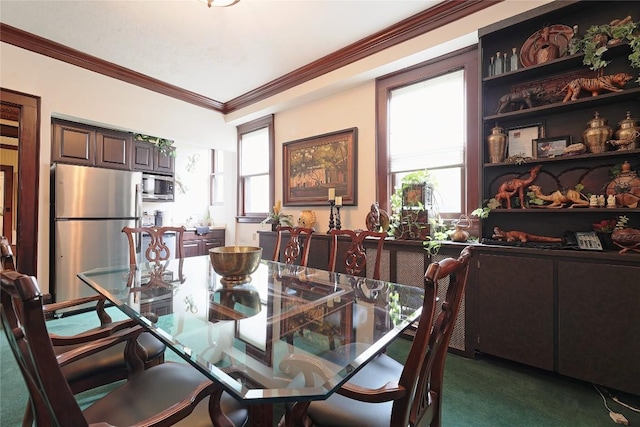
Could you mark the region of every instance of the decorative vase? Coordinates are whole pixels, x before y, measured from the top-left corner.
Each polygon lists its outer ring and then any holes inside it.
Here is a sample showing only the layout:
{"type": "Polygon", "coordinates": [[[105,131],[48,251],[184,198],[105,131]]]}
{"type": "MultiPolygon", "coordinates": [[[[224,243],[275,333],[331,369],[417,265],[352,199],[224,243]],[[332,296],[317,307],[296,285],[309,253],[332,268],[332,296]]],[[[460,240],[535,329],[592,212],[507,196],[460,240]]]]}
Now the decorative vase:
{"type": "Polygon", "coordinates": [[[465,230],[471,227],[472,220],[468,216],[463,214],[458,220],[454,222],[455,229],[451,235],[451,240],[455,242],[466,242],[469,237],[469,232],[465,230]]]}
{"type": "Polygon", "coordinates": [[[498,126],[497,122],[495,127],[491,129],[491,134],[487,137],[487,141],[489,156],[490,163],[499,163],[504,162],[506,154],[506,146],[507,138],[503,128],[498,126]]]}
{"type": "Polygon", "coordinates": [[[299,215],[298,218],[298,226],[302,227],[311,228],[315,225],[316,221],[316,216],[314,211],[312,210],[302,210],[299,215]]]}
{"type": "Polygon", "coordinates": [[[607,120],[605,117],[601,117],[597,111],[592,119],[588,123],[588,127],[583,133],[583,140],[589,152],[594,153],[604,153],[607,149],[606,142],[611,139],[613,132],[612,128],[607,125],[607,120]]]}
{"type": "Polygon", "coordinates": [[[618,125],[619,129],[615,133],[616,139],[619,141],[628,141],[628,143],[623,144],[618,147],[618,150],[630,150],[638,148],[638,143],[640,140],[640,126],[638,126],[638,120],[631,117],[631,112],[627,110],[626,118],[619,122],[618,125]]]}

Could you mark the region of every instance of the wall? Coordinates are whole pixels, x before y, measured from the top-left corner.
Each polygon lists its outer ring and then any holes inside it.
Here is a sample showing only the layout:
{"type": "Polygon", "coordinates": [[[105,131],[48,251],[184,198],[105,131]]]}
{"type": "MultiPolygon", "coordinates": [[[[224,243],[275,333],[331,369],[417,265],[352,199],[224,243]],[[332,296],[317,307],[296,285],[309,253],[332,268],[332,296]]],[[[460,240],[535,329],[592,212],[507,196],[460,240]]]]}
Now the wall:
{"type": "MultiPolygon", "coordinates": [[[[55,60],[26,51],[4,43],[0,43],[0,71],[2,87],[41,97],[40,162],[39,210],[38,215],[38,279],[44,292],[48,292],[49,274],[49,171],[51,156],[51,118],[56,117],[118,129],[156,135],[175,140],[178,147],[182,144],[235,151],[236,139],[235,126],[225,124],[223,116],[218,112],[207,110],[116,80],[55,60]]],[[[235,190],[228,186],[229,204],[235,210],[235,190]]]]}

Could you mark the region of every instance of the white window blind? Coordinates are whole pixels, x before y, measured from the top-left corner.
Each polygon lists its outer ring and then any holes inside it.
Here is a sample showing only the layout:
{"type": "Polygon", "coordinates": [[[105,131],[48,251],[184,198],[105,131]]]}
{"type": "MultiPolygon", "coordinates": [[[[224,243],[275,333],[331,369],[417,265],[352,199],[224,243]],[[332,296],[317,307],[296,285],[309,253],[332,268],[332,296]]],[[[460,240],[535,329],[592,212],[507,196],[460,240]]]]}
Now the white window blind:
{"type": "Polygon", "coordinates": [[[389,131],[390,173],[416,170],[439,168],[463,164],[466,132],[464,70],[460,70],[396,89],[391,92],[390,103],[389,131]]]}

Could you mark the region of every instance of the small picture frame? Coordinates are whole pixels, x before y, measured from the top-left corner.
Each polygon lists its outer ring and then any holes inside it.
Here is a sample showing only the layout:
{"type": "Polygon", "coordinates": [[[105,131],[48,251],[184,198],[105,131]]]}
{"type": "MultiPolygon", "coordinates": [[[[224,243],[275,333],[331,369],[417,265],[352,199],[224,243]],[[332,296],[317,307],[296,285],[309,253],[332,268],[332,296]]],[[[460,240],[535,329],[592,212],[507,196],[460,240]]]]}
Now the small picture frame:
{"type": "Polygon", "coordinates": [[[543,125],[539,123],[529,125],[511,128],[507,129],[508,157],[519,155],[526,158],[534,158],[533,140],[543,137],[543,125]]]}
{"type": "Polygon", "coordinates": [[[534,139],[533,144],[533,152],[535,158],[552,158],[563,155],[565,148],[571,144],[571,136],[569,135],[550,138],[542,138],[534,139]]]}

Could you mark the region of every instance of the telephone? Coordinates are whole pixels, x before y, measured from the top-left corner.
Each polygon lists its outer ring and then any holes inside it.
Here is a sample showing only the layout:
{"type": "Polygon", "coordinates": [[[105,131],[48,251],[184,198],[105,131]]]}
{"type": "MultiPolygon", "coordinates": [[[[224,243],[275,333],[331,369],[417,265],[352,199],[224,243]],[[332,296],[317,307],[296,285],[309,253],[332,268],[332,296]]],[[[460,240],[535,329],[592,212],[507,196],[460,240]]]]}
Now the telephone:
{"type": "Polygon", "coordinates": [[[601,242],[597,236],[595,232],[578,232],[568,231],[564,233],[564,242],[565,246],[583,250],[597,250],[602,251],[603,247],[601,242]]]}

